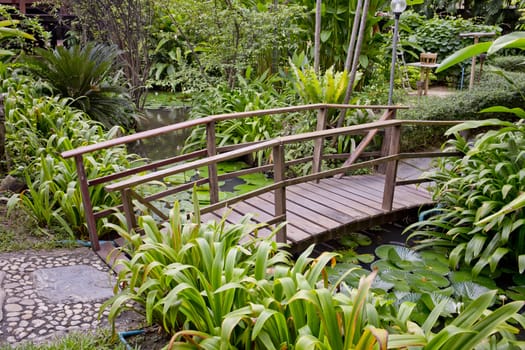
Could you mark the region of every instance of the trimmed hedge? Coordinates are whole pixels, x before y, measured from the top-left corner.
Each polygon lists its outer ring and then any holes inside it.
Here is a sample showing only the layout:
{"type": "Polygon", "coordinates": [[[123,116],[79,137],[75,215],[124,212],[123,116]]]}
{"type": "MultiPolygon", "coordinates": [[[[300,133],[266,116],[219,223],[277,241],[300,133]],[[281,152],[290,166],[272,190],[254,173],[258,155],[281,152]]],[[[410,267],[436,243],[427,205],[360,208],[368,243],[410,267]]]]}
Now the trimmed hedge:
{"type": "Polygon", "coordinates": [[[500,69],[511,72],[520,72],[525,73],[525,56],[499,56],[490,59],[489,63],[494,66],[500,69]]]}
{"type": "MultiPolygon", "coordinates": [[[[525,109],[525,100],[521,94],[525,89],[525,73],[507,73],[508,77],[514,82],[515,86],[511,86],[503,77],[494,73],[484,72],[481,80],[471,91],[467,90],[458,91],[456,94],[445,97],[428,96],[420,98],[419,102],[407,98],[399,103],[414,106],[408,110],[399,110],[397,119],[420,120],[472,120],[494,118],[499,118],[505,120],[514,120],[514,116],[509,114],[478,113],[483,109],[493,106],[504,106],[512,108],[519,107],[525,109]]],[[[438,147],[445,141],[443,134],[446,128],[426,127],[404,127],[403,132],[403,139],[402,150],[408,151],[438,147]]]]}

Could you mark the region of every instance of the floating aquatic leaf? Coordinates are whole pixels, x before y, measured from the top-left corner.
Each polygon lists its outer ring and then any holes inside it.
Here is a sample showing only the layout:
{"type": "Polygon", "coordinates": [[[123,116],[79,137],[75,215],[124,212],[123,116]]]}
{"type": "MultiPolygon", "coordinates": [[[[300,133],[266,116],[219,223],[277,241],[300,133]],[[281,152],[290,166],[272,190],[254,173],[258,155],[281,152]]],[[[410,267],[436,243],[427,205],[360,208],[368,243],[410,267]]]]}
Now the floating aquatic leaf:
{"type": "Polygon", "coordinates": [[[229,173],[230,172],[236,171],[247,168],[250,166],[244,162],[240,161],[236,161],[234,162],[225,162],[219,163],[217,167],[219,172],[229,173]]]}
{"type": "Polygon", "coordinates": [[[467,281],[465,282],[454,283],[453,286],[455,291],[458,296],[472,300],[473,300],[486,293],[491,290],[490,289],[474,282],[467,281]]]}
{"type": "Polygon", "coordinates": [[[372,242],[371,238],[368,236],[364,234],[357,232],[352,232],[340,238],[340,243],[348,247],[352,248],[358,246],[368,246],[373,243],[372,242]]]}
{"type": "Polygon", "coordinates": [[[378,257],[382,259],[387,259],[391,260],[395,262],[401,261],[416,262],[421,262],[423,261],[419,253],[407,247],[398,245],[392,245],[388,244],[384,245],[378,247],[375,252],[378,257]]]}
{"type": "Polygon", "coordinates": [[[379,276],[377,276],[374,280],[371,286],[372,289],[375,289],[385,291],[385,292],[391,289],[396,284],[389,282],[385,281],[379,276]]]}
{"type": "Polygon", "coordinates": [[[240,176],[238,177],[242,179],[245,181],[249,184],[255,185],[258,186],[265,186],[270,184],[273,183],[273,179],[271,179],[267,178],[264,174],[260,173],[255,173],[253,174],[249,174],[240,176]]]}

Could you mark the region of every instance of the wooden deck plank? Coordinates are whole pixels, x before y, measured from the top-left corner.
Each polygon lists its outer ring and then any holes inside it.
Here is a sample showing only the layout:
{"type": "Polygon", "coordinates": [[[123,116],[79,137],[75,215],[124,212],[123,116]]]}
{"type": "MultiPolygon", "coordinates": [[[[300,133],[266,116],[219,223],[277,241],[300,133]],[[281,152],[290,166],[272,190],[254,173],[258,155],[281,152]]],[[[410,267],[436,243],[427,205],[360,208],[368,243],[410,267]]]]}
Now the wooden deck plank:
{"type": "Polygon", "coordinates": [[[306,187],[297,185],[287,188],[287,195],[290,194],[290,199],[298,203],[306,202],[311,203],[311,208],[316,208],[317,211],[322,214],[328,216],[341,223],[343,223],[355,220],[356,216],[348,213],[348,207],[337,202],[331,201],[328,197],[320,195],[309,190],[306,187]]]}
{"type": "MultiPolygon", "coordinates": [[[[355,200],[355,196],[351,195],[351,197],[341,195],[337,188],[325,187],[324,184],[307,183],[303,183],[296,186],[303,188],[315,195],[319,194],[325,204],[333,207],[339,210],[343,210],[355,219],[359,219],[370,214],[372,210],[376,211],[372,206],[363,204],[355,200]]],[[[375,207],[376,202],[369,202],[375,207]]]]}
{"type": "MultiPolygon", "coordinates": [[[[287,234],[292,243],[303,238],[305,232],[311,231],[312,227],[311,223],[297,216],[292,213],[287,214],[287,234]]],[[[246,200],[247,203],[257,206],[273,217],[273,204],[263,199],[264,198],[255,197],[246,200]]],[[[317,232],[322,232],[323,228],[316,225],[315,230],[317,232]]]]}
{"type": "MultiPolygon", "coordinates": [[[[368,176],[357,179],[342,178],[341,181],[346,182],[349,186],[350,190],[356,189],[355,183],[359,183],[360,190],[363,194],[366,193],[370,195],[374,194],[380,198],[380,203],[382,202],[384,182],[384,178],[380,178],[383,176],[368,176]]],[[[396,188],[393,206],[394,209],[399,209],[403,207],[410,206],[420,201],[422,197],[420,193],[414,193],[408,189],[396,188]]]]}
{"type": "MultiPolygon", "coordinates": [[[[382,210],[382,205],[384,186],[384,175],[368,175],[346,176],[340,179],[330,178],[288,186],[286,190],[286,221],[287,241],[291,250],[296,252],[306,248],[311,244],[338,238],[350,231],[364,229],[405,218],[409,210],[413,213],[421,207],[433,203],[430,193],[425,188],[418,188],[414,185],[397,186],[394,193],[393,211],[382,210]]],[[[273,190],[231,205],[231,208],[224,207],[201,216],[202,221],[221,221],[226,214],[226,222],[232,224],[239,223],[247,214],[251,214],[253,224],[263,224],[274,219],[274,195],[273,190]]],[[[264,237],[270,236],[274,227],[261,227],[251,236],[264,237]]],[[[105,259],[113,249],[111,245],[104,244],[98,254],[105,259]]],[[[114,270],[118,271],[121,267],[115,265],[114,270]]]]}
{"type": "MultiPolygon", "coordinates": [[[[420,200],[422,196],[428,196],[430,199],[430,195],[427,190],[423,189],[419,190],[415,186],[411,185],[403,186],[396,187],[396,192],[403,193],[404,197],[408,197],[408,200],[413,199],[420,200]]],[[[367,177],[366,181],[363,182],[363,185],[373,188],[381,193],[383,192],[384,180],[384,176],[380,175],[372,176],[367,177]],[[373,186],[373,184],[377,185],[378,187],[373,186]]],[[[345,180],[349,180],[346,177],[345,180]]]]}
{"type": "Polygon", "coordinates": [[[334,180],[336,182],[322,181],[314,185],[321,188],[326,191],[339,195],[348,199],[350,205],[359,207],[367,216],[376,215],[378,211],[382,211],[381,206],[381,202],[379,197],[373,193],[368,193],[362,190],[354,188],[350,188],[350,186],[343,186],[343,184],[334,180]]]}
{"type": "MultiPolygon", "coordinates": [[[[360,176],[356,176],[356,178],[350,178],[345,177],[340,179],[342,183],[338,186],[343,186],[342,189],[353,193],[362,197],[369,198],[374,198],[377,202],[381,209],[383,197],[384,181],[383,179],[375,179],[371,176],[365,177],[360,176]]],[[[403,199],[399,201],[394,201],[393,208],[398,209],[406,205],[410,204],[410,201],[403,199]]],[[[331,186],[336,179],[327,179],[327,181],[331,186]]]]}
{"type": "MultiPolygon", "coordinates": [[[[294,202],[289,198],[287,193],[287,201],[286,206],[287,212],[287,216],[292,213],[298,216],[303,218],[308,221],[313,225],[320,226],[325,229],[329,229],[340,225],[340,223],[318,212],[307,205],[312,203],[303,203],[306,205],[301,205],[294,202]]],[[[260,197],[269,200],[273,197],[273,193],[267,193],[260,195],[260,197]]]]}

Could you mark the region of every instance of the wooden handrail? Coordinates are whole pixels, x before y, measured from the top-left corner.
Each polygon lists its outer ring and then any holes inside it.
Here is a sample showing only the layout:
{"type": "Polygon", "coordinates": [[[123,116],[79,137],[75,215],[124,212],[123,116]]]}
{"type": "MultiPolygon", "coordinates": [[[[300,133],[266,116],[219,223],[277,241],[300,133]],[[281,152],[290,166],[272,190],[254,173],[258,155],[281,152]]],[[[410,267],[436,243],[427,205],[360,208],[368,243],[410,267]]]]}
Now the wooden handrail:
{"type": "Polygon", "coordinates": [[[299,106],[278,108],[263,110],[233,113],[214,115],[193,120],[186,121],[150,130],[144,131],[97,143],[80,147],[73,150],[69,150],[61,153],[62,158],[69,158],[100,150],[134,142],[140,140],[162,135],[174,131],[186,129],[205,124],[227,120],[258,116],[281,114],[320,109],[320,108],[349,109],[406,109],[409,107],[401,106],[369,105],[370,106],[356,105],[322,104],[312,104],[299,106]]]}

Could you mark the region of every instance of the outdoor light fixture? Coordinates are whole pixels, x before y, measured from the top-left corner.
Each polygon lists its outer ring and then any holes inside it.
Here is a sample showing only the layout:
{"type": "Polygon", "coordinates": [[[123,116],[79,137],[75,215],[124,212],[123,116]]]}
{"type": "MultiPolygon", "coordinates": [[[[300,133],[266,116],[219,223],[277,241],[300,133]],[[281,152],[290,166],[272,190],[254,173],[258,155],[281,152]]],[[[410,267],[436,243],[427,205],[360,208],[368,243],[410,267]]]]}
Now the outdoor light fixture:
{"type": "Polygon", "coordinates": [[[395,72],[395,68],[397,53],[397,45],[398,35],[399,19],[401,14],[406,8],[407,4],[405,0],[392,0],[391,5],[391,9],[394,15],[394,21],[395,19],[394,28],[393,38],[392,53],[392,59],[390,75],[390,80],[388,101],[388,105],[392,105],[393,103],[392,99],[394,83],[395,72]]]}
{"type": "Polygon", "coordinates": [[[393,0],[391,3],[391,9],[395,16],[399,17],[402,12],[406,9],[407,4],[405,0],[393,0]]]}

